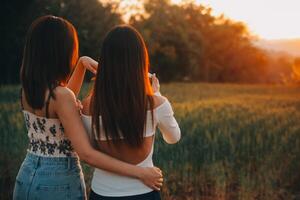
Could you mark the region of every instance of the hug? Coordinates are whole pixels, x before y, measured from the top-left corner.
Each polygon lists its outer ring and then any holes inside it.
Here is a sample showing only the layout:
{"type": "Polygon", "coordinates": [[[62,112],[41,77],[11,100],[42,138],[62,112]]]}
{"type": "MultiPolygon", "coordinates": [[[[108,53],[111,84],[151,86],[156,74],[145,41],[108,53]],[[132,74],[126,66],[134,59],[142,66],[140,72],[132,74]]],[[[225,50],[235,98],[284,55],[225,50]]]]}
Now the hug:
{"type": "Polygon", "coordinates": [[[79,58],[79,44],[76,30],[72,24],[63,18],[52,16],[43,16],[34,21],[30,27],[26,38],[20,75],[21,80],[20,101],[28,133],[29,143],[26,156],[17,175],[14,191],[14,199],[28,200],[35,199],[53,199],[57,200],[72,199],[87,199],[84,177],[80,163],[80,159],[95,168],[92,180],[89,199],[134,199],[151,200],[160,199],[159,191],[163,183],[163,175],[160,169],[154,166],[152,158],[157,127],[165,140],[169,145],[180,141],[181,133],[171,105],[167,98],[161,95],[159,91],[159,82],[155,75],[149,76],[149,70],[150,66],[148,53],[144,40],[138,31],[129,25],[119,25],[110,30],[104,39],[101,49],[100,58],[96,61],[89,57],[85,56],[79,58]],[[84,80],[86,69],[95,74],[94,84],[88,95],[80,102],[77,98],[84,80]]]}

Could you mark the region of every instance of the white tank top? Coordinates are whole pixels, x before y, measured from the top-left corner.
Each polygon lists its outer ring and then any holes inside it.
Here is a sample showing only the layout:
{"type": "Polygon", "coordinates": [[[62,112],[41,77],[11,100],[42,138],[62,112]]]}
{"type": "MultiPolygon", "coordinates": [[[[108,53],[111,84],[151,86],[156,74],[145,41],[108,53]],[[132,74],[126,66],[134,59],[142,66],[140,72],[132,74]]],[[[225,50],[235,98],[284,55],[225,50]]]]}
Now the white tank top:
{"type": "MultiPolygon", "coordinates": [[[[96,168],[93,175],[91,187],[93,191],[97,194],[104,196],[116,197],[136,195],[147,193],[152,191],[152,189],[143,184],[140,180],[129,177],[123,176],[118,175],[101,169],[96,168]]],[[[147,115],[146,127],[144,133],[145,137],[149,137],[154,135],[157,126],[160,130],[164,139],[168,143],[175,143],[179,140],[181,135],[179,127],[174,117],[174,113],[170,104],[166,98],[164,102],[159,106],[153,110],[154,124],[153,127],[151,114],[150,110],[147,115]]],[[[152,167],[153,163],[152,159],[154,143],[150,152],[146,158],[136,166],[147,167],[152,167]]],[[[90,135],[90,137],[92,133],[91,128],[91,116],[89,116],[82,114],[81,118],[87,131],[90,135]]],[[[101,132],[100,138],[95,136],[96,139],[104,141],[106,140],[105,134],[102,128],[101,115],[100,118],[100,126],[101,132]]]]}

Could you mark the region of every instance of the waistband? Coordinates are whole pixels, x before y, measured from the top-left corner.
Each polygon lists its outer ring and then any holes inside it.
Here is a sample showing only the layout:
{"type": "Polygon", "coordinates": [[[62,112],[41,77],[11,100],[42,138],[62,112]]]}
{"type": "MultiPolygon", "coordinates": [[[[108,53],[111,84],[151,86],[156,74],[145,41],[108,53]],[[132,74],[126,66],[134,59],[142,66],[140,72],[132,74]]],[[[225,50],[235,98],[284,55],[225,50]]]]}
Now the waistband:
{"type": "Polygon", "coordinates": [[[137,195],[123,196],[115,197],[107,196],[103,196],[96,193],[91,189],[90,194],[90,199],[93,200],[97,199],[108,200],[116,200],[120,199],[129,200],[144,199],[161,200],[160,195],[161,194],[157,191],[153,191],[137,195]]]}
{"type": "Polygon", "coordinates": [[[36,155],[29,152],[28,152],[26,156],[25,160],[32,162],[36,165],[36,167],[40,165],[56,165],[56,166],[60,165],[64,166],[68,166],[68,168],[72,168],[71,167],[79,164],[80,162],[78,157],[48,157],[36,155]]]}

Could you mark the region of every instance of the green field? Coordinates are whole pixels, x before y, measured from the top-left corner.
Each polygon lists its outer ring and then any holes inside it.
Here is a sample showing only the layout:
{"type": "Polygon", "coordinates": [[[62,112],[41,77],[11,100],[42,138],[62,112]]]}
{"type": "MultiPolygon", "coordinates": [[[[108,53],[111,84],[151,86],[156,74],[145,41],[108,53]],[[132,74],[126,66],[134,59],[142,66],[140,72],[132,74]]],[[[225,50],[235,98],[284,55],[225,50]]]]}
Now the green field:
{"type": "MultiPolygon", "coordinates": [[[[282,199],[286,200],[293,199],[300,199],[300,87],[292,86],[248,85],[218,84],[171,83],[161,85],[162,94],[168,97],[173,106],[182,131],[182,139],[177,145],[168,145],[164,143],[160,136],[156,138],[154,159],[156,165],[163,169],[165,177],[165,182],[162,192],[164,199],[202,199],[206,200],[215,199],[260,199],[273,200],[282,199]]],[[[0,150],[1,154],[0,161],[0,199],[10,199],[16,174],[26,152],[27,138],[23,119],[18,100],[18,86],[1,86],[0,91],[0,150]]],[[[88,186],[91,175],[91,170],[85,165],[86,179],[88,186]]]]}

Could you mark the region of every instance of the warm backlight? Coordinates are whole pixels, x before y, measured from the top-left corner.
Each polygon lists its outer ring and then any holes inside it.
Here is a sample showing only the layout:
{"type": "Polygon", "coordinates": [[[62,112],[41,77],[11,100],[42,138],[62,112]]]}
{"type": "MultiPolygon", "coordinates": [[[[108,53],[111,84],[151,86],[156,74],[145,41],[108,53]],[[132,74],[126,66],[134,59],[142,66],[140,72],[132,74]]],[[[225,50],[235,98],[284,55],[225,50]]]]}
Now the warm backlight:
{"type": "MultiPolygon", "coordinates": [[[[263,38],[268,39],[300,38],[300,1],[298,0],[196,0],[196,2],[201,4],[208,5],[213,8],[215,14],[219,15],[223,13],[227,16],[235,20],[243,21],[248,25],[251,32],[263,38]]],[[[172,0],[173,3],[178,3],[183,2],[180,0],[172,0]]]]}

